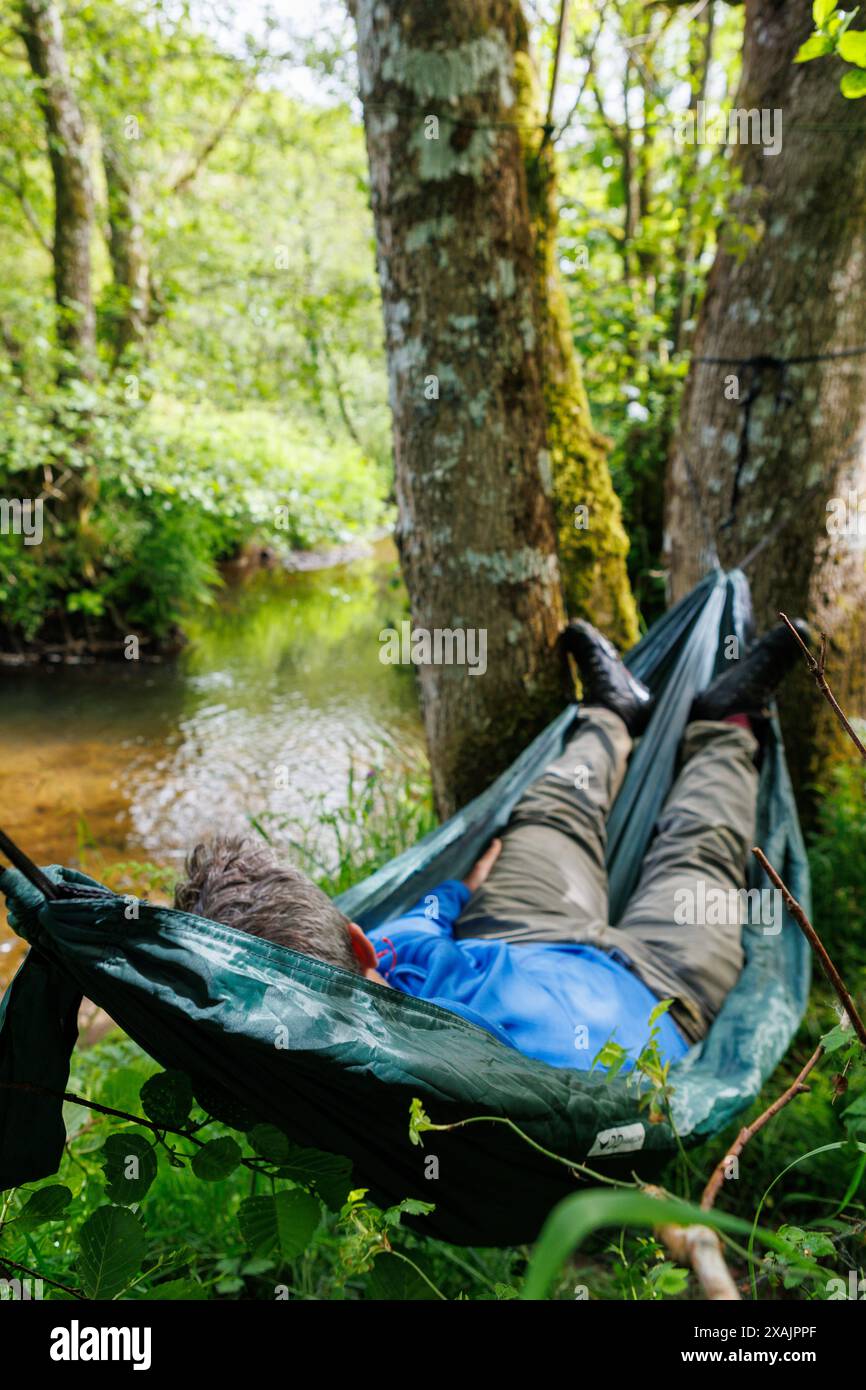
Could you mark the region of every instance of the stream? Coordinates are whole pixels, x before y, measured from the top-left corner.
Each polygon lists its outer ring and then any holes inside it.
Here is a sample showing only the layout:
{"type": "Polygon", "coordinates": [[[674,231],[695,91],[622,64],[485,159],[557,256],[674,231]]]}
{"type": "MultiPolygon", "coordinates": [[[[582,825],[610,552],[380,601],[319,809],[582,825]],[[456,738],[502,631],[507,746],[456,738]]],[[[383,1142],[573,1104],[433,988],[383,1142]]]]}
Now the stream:
{"type": "MultiPolygon", "coordinates": [[[[379,631],[400,622],[404,598],[393,544],[383,540],[365,558],[339,568],[300,573],[260,571],[228,584],[188,629],[189,641],[180,656],[157,663],[127,660],[4,669],[0,673],[0,826],[38,863],[81,864],[95,876],[93,853],[104,863],[145,862],[176,871],[196,840],[216,832],[249,832],[249,817],[270,813],[302,817],[312,804],[334,808],[345,802],[349,772],[425,765],[413,669],[381,664],[379,631]]],[[[0,992],[9,981],[25,947],[6,927],[5,912],[0,918],[0,992]]]]}

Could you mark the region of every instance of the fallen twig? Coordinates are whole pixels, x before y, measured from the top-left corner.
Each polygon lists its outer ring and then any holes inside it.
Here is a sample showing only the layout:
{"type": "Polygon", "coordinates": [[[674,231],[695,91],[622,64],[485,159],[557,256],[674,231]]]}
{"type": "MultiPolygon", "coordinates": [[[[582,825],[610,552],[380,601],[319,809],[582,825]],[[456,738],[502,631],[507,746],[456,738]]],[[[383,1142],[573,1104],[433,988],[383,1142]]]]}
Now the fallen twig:
{"type": "MultiPolygon", "coordinates": [[[[707,1299],[714,1301],[741,1301],[741,1297],[725,1261],[721,1242],[716,1232],[707,1226],[697,1225],[684,1226],[668,1223],[657,1227],[657,1235],[676,1261],[692,1268],[707,1299]]],[[[648,1186],[643,1189],[648,1195],[663,1198],[668,1196],[659,1187],[648,1186]]]]}
{"type": "Polygon", "coordinates": [[[725,1179],[725,1167],[731,1158],[738,1158],[745,1146],[753,1136],[796,1096],[810,1089],[803,1084],[806,1077],[812,1070],[824,1054],[823,1044],[819,1044],[794,1081],[781,1095],[750,1124],[741,1129],[735,1141],[726,1154],[720,1159],[705,1188],[701,1200],[700,1205],[703,1210],[711,1209],[725,1179]]]}

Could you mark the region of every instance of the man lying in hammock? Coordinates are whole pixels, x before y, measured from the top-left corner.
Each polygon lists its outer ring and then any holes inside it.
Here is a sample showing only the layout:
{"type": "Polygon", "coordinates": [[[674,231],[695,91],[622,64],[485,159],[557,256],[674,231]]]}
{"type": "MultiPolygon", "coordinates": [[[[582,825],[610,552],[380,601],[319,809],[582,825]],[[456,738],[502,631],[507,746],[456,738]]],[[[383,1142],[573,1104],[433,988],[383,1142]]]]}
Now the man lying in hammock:
{"type": "Polygon", "coordinates": [[[585,695],[577,726],[564,751],[522,795],[504,831],[463,880],[443,882],[410,912],[365,934],[298,870],[281,865],[270,848],[230,838],[198,846],[187,861],[187,879],[176,889],[176,907],[261,936],[439,1005],[486,1029],[507,1044],[555,1066],[587,1068],[611,1037],[634,1059],[649,1039],[649,1015],[662,999],[674,1001],[659,1022],[658,1045],[664,1060],[676,1060],[705,1035],[743,968],[740,914],[728,922],[686,926],[676,908],[684,892],[704,902],[712,889],[744,889],[747,857],[754,838],[760,752],[769,701],[798,652],[786,626],[775,627],[733,668],[696,697],[681,746],[680,770],[656,826],[636,890],[618,926],[609,925],[605,856],[605,820],[620,787],[634,740],[648,723],[653,696],[624,666],[610,643],[587,622],[568,628],[565,640],[578,665],[585,695]]]}

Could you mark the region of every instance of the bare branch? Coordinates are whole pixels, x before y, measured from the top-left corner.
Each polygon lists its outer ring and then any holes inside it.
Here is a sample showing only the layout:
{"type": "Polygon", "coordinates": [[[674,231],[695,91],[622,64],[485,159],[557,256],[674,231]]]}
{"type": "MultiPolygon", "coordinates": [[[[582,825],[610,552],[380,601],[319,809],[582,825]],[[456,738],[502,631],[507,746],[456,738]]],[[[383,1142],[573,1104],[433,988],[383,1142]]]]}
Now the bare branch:
{"type": "Polygon", "coordinates": [[[599,10],[598,21],[585,54],[587,67],[571,108],[559,127],[550,137],[551,143],[556,144],[570,125],[580,106],[588,84],[593,74],[595,51],[602,29],[608,0],[603,0],[599,10]]]}
{"type": "Polygon", "coordinates": [[[709,1211],[712,1207],[725,1179],[725,1167],[731,1158],[738,1158],[748,1141],[792,1100],[798,1095],[810,1089],[802,1083],[824,1054],[823,1045],[819,1045],[790,1086],[749,1125],[742,1128],[733,1144],[724,1156],[720,1159],[705,1188],[700,1203],[702,1209],[709,1211]]]}
{"type": "Polygon", "coordinates": [[[223,121],[217,126],[202,146],[187,171],[178,178],[169,188],[169,193],[174,194],[181,192],[192,183],[206,162],[228,131],[249,97],[255,88],[261,66],[258,62],[251,72],[244,86],[232,105],[223,121]]]}
{"type": "Polygon", "coordinates": [[[551,76],[546,120],[543,132],[542,145],[546,144],[550,139],[553,131],[553,117],[562,50],[563,49],[568,18],[568,0],[560,0],[560,7],[554,56],[551,76]]]}
{"type": "Polygon", "coordinates": [[[805,655],[809,671],[814,677],[819,690],[830,705],[838,721],[855,745],[862,758],[866,761],[866,747],[858,736],[836,700],[825,677],[825,666],[827,641],[826,634],[821,633],[821,646],[819,657],[816,658],[786,614],[780,611],[779,616],[792,633],[805,655]]]}
{"type": "Polygon", "coordinates": [[[837,994],[861,1043],[866,1047],[866,1029],[854,1002],[834,964],[804,910],[791,893],[759,847],[753,847],[752,852],[776,888],[782,892],[786,906],[800,927],[818,958],[827,977],[837,994]]]}

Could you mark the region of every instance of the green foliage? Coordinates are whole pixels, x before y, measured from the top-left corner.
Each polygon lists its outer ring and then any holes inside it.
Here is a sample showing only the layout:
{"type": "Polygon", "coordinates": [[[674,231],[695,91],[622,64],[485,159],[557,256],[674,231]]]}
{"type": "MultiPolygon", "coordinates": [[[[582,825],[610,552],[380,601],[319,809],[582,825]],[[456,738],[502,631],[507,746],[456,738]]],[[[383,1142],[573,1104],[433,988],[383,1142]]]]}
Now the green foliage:
{"type": "Polygon", "coordinates": [[[233,1138],[228,1136],[208,1141],[193,1155],[192,1170],[196,1177],[204,1181],[219,1181],[229,1176],[241,1163],[241,1149],[233,1138]]]}
{"type": "Polygon", "coordinates": [[[648,1108],[650,1121],[655,1122],[669,1117],[669,1103],[674,1089],[669,1082],[670,1063],[663,1060],[659,1043],[660,1026],[659,1021],[670,1008],[674,1000],[660,1000],[650,1013],[648,1020],[649,1033],[647,1041],[636,1058],[631,1058],[628,1052],[612,1037],[607,1040],[593,1059],[592,1068],[600,1067],[605,1070],[607,1080],[611,1081],[620,1075],[627,1063],[632,1062],[626,1083],[639,1091],[638,1108],[648,1108]]]}
{"type": "Polygon", "coordinates": [[[112,1299],[128,1288],[139,1269],[146,1253],[146,1243],[144,1229],[138,1217],[124,1207],[111,1205],[98,1206],[83,1223],[78,1233],[78,1253],[77,1269],[85,1295],[92,1299],[112,1299]]]}
{"type": "MultiPolygon", "coordinates": [[[[671,1198],[659,1198],[632,1190],[582,1192],[566,1198],[555,1207],[546,1221],[533,1254],[522,1294],[523,1298],[532,1300],[544,1297],[567,1256],[596,1229],[611,1225],[645,1226],[652,1228],[667,1222],[678,1225],[702,1224],[720,1231],[744,1235],[753,1233],[748,1222],[713,1211],[707,1212],[693,1205],[671,1198]]],[[[779,1235],[760,1230],[759,1235],[770,1247],[794,1261],[808,1273],[820,1273],[814,1261],[797,1252],[779,1235]]]]}
{"type": "MultiPolygon", "coordinates": [[[[528,1271],[526,1251],[458,1251],[405,1227],[407,1216],[421,1222],[430,1205],[412,1199],[383,1212],[355,1188],[348,1159],[301,1146],[227,1099],[190,1086],[181,1072],[162,1072],[128,1040],[111,1038],[74,1057],[73,1090],[134,1116],[146,1116],[159,1130],[67,1104],[68,1149],[58,1178],[19,1190],[0,1206],[0,1253],[67,1287],[120,1298],[508,1299],[530,1297],[662,1300],[695,1296],[692,1274],[673,1262],[649,1230],[663,1220],[708,1220],[695,1204],[708,1174],[724,1150],[724,1136],[672,1165],[666,1188],[680,1193],[665,1205],[626,1184],[584,1189],[551,1218],[528,1271]],[[621,1229],[613,1243],[602,1235],[611,1225],[621,1229]]],[[[731,1244],[727,1255],[737,1278],[751,1273],[756,1297],[829,1298],[839,1273],[858,1266],[866,1160],[866,1067],[851,1030],[841,1027],[827,991],[817,996],[827,1060],[810,1078],[810,1088],[753,1138],[743,1156],[740,1180],[726,1183],[711,1219],[731,1244]]],[[[810,849],[815,883],[815,918],[848,983],[861,992],[863,903],[855,868],[864,863],[863,771],[839,769],[810,849]]],[[[346,818],[340,862],[319,866],[320,874],[346,881],[402,843],[415,824],[416,802],[391,795],[392,819],[367,802],[363,783],[359,802],[346,818]]],[[[670,1080],[653,1044],[665,1001],[653,1013],[650,1039],[632,1074],[660,1118],[667,1115],[670,1080]]],[[[804,1025],[803,1038],[755,1106],[756,1115],[792,1080],[816,1042],[814,1017],[804,1025]]],[[[414,1143],[442,1128],[417,1099],[408,1118],[414,1143]]],[[[612,1050],[606,1062],[615,1073],[619,1054],[612,1050]]],[[[46,1284],[49,1298],[69,1296],[46,1284]]]]}
{"type": "Polygon", "coordinates": [[[182,1127],[187,1122],[193,1101],[192,1087],[188,1077],[183,1073],[171,1070],[157,1074],[144,1083],[141,1089],[141,1102],[145,1115],[161,1127],[172,1128],[182,1127]]]}
{"type": "MultiPolygon", "coordinates": [[[[162,644],[173,641],[219,584],[221,562],[245,549],[284,553],[328,545],[375,529],[386,516],[390,448],[384,365],[362,131],[344,103],[314,109],[291,100],[272,79],[285,55],[285,36],[272,34],[270,19],[242,44],[215,25],[207,34],[182,6],[174,12],[139,0],[97,0],[83,8],[60,7],[72,84],[87,123],[90,170],[97,198],[92,279],[100,340],[94,380],[57,348],[50,236],[53,196],[48,142],[23,43],[13,34],[0,61],[0,495],[46,499],[46,536],[42,545],[24,546],[20,535],[0,535],[0,587],[5,645],[119,642],[131,630],[162,644]],[[131,292],[113,278],[104,154],[114,149],[138,209],[137,235],[147,264],[149,294],[144,339],[124,346],[119,335],[131,292]]],[[[331,73],[339,66],[333,52],[299,49],[298,58],[331,73]]]]}
{"type": "Polygon", "coordinates": [[[859,12],[859,7],[847,12],[838,8],[834,0],[814,0],[813,9],[815,32],[806,39],[798,51],[795,62],[803,63],[834,54],[846,62],[853,64],[854,68],[844,73],[840,80],[840,91],[845,98],[856,99],[866,95],[866,33],[862,30],[852,31],[849,27],[859,12]]]}
{"type": "Polygon", "coordinates": [[[604,11],[604,40],[598,42],[599,7],[588,3],[571,6],[577,56],[572,85],[585,94],[559,144],[560,178],[559,267],[567,287],[574,333],[595,423],[611,440],[610,467],[629,539],[629,576],[643,617],[649,623],[665,606],[662,569],[663,489],[665,467],[705,281],[716,247],[716,228],[729,210],[738,184],[727,149],[678,143],[674,113],[693,108],[705,82],[721,104],[734,95],[742,24],[741,8],[715,5],[711,44],[706,38],[707,9],[699,16],[629,0],[604,11]],[[622,114],[625,104],[630,114],[627,130],[622,114]]]}
{"type": "Polygon", "coordinates": [[[145,1135],[133,1132],[109,1135],[103,1147],[105,1163],[106,1195],[113,1201],[124,1205],[138,1202],[143,1199],[155,1179],[157,1171],[157,1157],[154,1145],[145,1135]]]}

